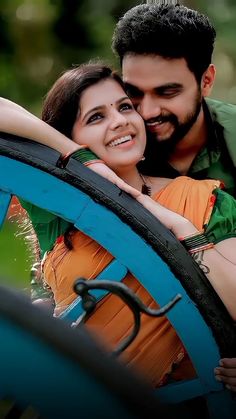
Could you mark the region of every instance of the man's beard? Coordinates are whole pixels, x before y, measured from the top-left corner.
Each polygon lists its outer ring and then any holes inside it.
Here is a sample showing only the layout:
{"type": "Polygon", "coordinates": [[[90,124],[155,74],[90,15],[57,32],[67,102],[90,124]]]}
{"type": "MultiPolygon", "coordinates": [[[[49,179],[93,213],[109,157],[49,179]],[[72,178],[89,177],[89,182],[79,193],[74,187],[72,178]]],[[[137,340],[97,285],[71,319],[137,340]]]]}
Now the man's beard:
{"type": "Polygon", "coordinates": [[[180,123],[175,115],[167,115],[163,117],[166,121],[168,117],[168,120],[173,124],[174,128],[173,134],[167,139],[158,141],[157,136],[153,133],[147,130],[147,143],[144,155],[145,156],[145,160],[138,163],[138,168],[142,174],[151,176],[155,176],[170,177],[167,163],[176,146],[186,135],[190,130],[196,121],[198,117],[201,110],[202,104],[202,97],[200,87],[195,98],[192,112],[187,115],[184,122],[180,123]]]}
{"type": "Polygon", "coordinates": [[[201,109],[202,103],[202,96],[199,90],[195,99],[194,108],[192,112],[187,115],[184,121],[180,123],[177,118],[175,114],[165,115],[163,118],[165,122],[170,122],[174,128],[173,132],[169,138],[161,140],[158,140],[158,136],[154,133],[148,132],[148,142],[152,143],[156,142],[155,149],[157,150],[160,157],[165,159],[172,153],[176,146],[186,135],[190,130],[196,121],[199,115],[201,109]]]}

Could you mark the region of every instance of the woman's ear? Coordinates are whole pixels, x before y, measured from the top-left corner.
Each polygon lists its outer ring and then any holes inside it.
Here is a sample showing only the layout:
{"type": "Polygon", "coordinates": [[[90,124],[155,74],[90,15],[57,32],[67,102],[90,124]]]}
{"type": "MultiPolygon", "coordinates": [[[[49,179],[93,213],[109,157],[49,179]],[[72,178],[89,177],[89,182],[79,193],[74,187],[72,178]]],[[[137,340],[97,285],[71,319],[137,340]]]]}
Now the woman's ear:
{"type": "Polygon", "coordinates": [[[212,89],[214,82],[216,73],[216,69],[214,65],[215,64],[210,64],[206,71],[204,73],[202,77],[201,84],[201,89],[203,97],[208,96],[211,94],[212,89]]]}

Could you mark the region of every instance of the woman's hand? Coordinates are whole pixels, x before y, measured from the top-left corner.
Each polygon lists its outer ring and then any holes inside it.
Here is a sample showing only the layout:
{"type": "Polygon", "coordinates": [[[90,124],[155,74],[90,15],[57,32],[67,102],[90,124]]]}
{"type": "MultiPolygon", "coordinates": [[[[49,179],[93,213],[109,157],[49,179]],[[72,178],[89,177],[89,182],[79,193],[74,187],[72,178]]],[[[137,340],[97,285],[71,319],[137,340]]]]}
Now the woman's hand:
{"type": "Polygon", "coordinates": [[[224,383],[229,390],[236,392],[236,358],[223,358],[225,359],[221,359],[219,363],[219,367],[215,368],[214,372],[215,374],[216,380],[221,382],[224,383]]]}
{"type": "Polygon", "coordinates": [[[121,189],[129,194],[135,198],[137,198],[140,193],[138,190],[132,187],[125,182],[119,177],[107,166],[103,163],[98,162],[100,163],[94,163],[88,166],[89,168],[90,169],[94,171],[108,180],[113,183],[121,189]]]}

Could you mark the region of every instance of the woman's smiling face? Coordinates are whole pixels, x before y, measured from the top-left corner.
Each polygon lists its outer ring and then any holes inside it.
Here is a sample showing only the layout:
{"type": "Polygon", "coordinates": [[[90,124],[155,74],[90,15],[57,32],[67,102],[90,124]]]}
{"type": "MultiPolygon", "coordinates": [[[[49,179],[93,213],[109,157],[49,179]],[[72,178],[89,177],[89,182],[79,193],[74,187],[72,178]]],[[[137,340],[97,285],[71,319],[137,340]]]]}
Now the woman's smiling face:
{"type": "Polygon", "coordinates": [[[108,78],[97,83],[86,89],[82,94],[79,106],[78,115],[73,127],[72,134],[72,139],[79,144],[85,144],[105,162],[108,166],[114,170],[121,170],[130,166],[136,165],[143,155],[146,143],[146,135],[143,121],[140,115],[134,109],[132,103],[122,88],[117,81],[108,78]]]}

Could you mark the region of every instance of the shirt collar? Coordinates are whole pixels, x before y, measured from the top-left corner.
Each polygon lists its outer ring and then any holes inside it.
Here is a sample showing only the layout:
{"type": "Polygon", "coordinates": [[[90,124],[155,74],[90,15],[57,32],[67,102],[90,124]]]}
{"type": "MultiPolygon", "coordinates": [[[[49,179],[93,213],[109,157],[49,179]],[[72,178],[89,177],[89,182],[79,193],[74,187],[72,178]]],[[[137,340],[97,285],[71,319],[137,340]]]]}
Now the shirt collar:
{"type": "Polygon", "coordinates": [[[220,151],[220,138],[222,138],[222,127],[219,125],[217,121],[213,121],[213,119],[208,106],[205,100],[203,99],[202,105],[205,119],[207,127],[208,137],[207,144],[206,148],[210,151],[220,151]]]}
{"type": "Polygon", "coordinates": [[[207,128],[207,143],[196,157],[193,162],[189,170],[188,174],[194,173],[208,168],[219,160],[221,153],[221,149],[220,144],[223,137],[223,132],[222,128],[217,121],[214,121],[209,109],[205,100],[203,99],[202,105],[203,107],[204,117],[206,122],[207,128]]]}

